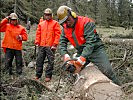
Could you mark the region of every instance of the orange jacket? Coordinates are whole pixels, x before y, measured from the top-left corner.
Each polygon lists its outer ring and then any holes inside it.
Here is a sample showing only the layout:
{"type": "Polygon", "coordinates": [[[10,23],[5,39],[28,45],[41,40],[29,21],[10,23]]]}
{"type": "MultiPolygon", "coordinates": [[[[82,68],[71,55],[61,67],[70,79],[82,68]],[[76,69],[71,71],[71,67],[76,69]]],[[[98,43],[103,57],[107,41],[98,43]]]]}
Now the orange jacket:
{"type": "Polygon", "coordinates": [[[26,31],[24,27],[20,25],[15,26],[7,22],[9,21],[5,18],[1,21],[0,26],[0,32],[5,32],[4,38],[2,42],[2,47],[4,48],[8,48],[18,50],[22,50],[22,42],[27,40],[27,36],[26,31]],[[19,35],[23,36],[22,37],[22,41],[17,40],[16,37],[19,35]]]}
{"type": "MultiPolygon", "coordinates": [[[[87,41],[86,40],[84,37],[84,31],[87,31],[83,29],[85,28],[84,27],[86,23],[90,22],[94,22],[92,19],[85,17],[78,16],[78,17],[74,30],[72,29],[74,28],[67,28],[66,24],[64,24],[64,32],[66,37],[71,43],[74,47],[77,45],[81,46],[83,44],[87,41]]],[[[94,28],[94,33],[96,33],[96,31],[94,28]]]]}
{"type": "Polygon", "coordinates": [[[36,35],[35,44],[38,44],[40,46],[51,46],[49,47],[56,45],[58,45],[60,37],[61,31],[60,26],[58,22],[54,20],[48,20],[50,21],[45,20],[44,21],[38,24],[38,29],[37,27],[36,35]]]}

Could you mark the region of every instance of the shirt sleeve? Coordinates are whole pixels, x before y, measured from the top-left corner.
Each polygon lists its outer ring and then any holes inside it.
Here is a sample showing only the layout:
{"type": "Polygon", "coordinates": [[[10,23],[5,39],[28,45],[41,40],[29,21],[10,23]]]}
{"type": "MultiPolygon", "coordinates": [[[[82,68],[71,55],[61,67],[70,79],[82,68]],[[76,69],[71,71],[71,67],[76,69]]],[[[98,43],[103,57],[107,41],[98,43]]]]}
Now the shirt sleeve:
{"type": "Polygon", "coordinates": [[[89,22],[85,24],[84,29],[84,36],[86,40],[86,43],[83,45],[86,47],[84,47],[82,52],[81,55],[82,56],[86,58],[88,58],[90,56],[94,49],[94,47],[102,43],[101,42],[100,40],[99,42],[100,39],[97,34],[98,33],[94,33],[96,29],[95,24],[93,22],[89,22]]]}
{"type": "Polygon", "coordinates": [[[41,27],[39,23],[38,26],[36,33],[35,44],[38,43],[40,44],[41,34],[41,27]]]}
{"type": "Polygon", "coordinates": [[[28,38],[25,28],[23,28],[21,33],[22,37],[22,41],[27,41],[28,38]]]}
{"type": "Polygon", "coordinates": [[[0,32],[5,32],[6,31],[6,27],[8,22],[8,20],[9,19],[5,18],[0,22],[0,32]]]}
{"type": "Polygon", "coordinates": [[[57,23],[56,22],[54,29],[55,37],[53,45],[54,43],[54,45],[58,45],[60,39],[61,29],[59,24],[57,23]]]}
{"type": "Polygon", "coordinates": [[[64,30],[62,30],[62,33],[60,39],[60,45],[59,46],[60,54],[63,55],[67,53],[68,53],[67,48],[67,43],[69,42],[67,38],[65,36],[64,30]]]}

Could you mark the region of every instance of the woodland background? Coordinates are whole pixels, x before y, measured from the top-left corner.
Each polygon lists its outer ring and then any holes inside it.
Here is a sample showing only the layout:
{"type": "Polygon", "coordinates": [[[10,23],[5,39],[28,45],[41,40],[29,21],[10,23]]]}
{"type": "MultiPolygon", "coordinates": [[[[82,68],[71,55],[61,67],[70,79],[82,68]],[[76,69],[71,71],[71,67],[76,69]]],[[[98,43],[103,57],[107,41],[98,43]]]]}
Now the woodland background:
{"type": "MultiPolygon", "coordinates": [[[[0,96],[1,100],[62,100],[73,87],[72,85],[73,81],[66,75],[62,75],[61,85],[60,86],[58,92],[55,92],[60,76],[61,67],[63,63],[61,60],[61,57],[57,49],[56,55],[54,72],[52,81],[49,83],[45,83],[46,87],[36,82],[31,80],[35,75],[35,66],[36,68],[35,62],[36,58],[34,42],[37,25],[41,16],[43,16],[43,11],[48,7],[52,9],[54,14],[54,19],[57,20],[56,12],[59,6],[66,5],[72,8],[78,15],[87,16],[94,19],[97,27],[97,31],[101,38],[110,38],[119,40],[115,43],[109,42],[104,42],[106,51],[109,57],[111,63],[116,74],[118,78],[122,83],[121,87],[125,94],[122,100],[133,100],[133,42],[127,42],[123,43],[123,39],[129,39],[132,41],[133,37],[133,0],[0,0],[0,18],[1,20],[12,12],[16,12],[19,17],[19,20],[22,25],[26,27],[26,23],[30,20],[32,25],[30,32],[28,35],[28,41],[24,42],[23,49],[23,61],[24,59],[23,75],[20,77],[15,74],[13,79],[6,73],[4,71],[4,54],[1,47],[0,52],[1,57],[0,62],[1,67],[0,68],[1,72],[0,91],[0,96]],[[34,65],[29,66],[30,62],[34,65]],[[50,90],[47,88],[49,86],[50,90]]],[[[15,60],[13,63],[14,74],[15,73],[15,60]]],[[[1,33],[0,40],[3,40],[3,35],[5,34],[1,33]]],[[[75,50],[69,50],[71,54],[75,53],[75,50]]],[[[44,73],[40,81],[44,82],[44,73]]],[[[43,65],[45,66],[48,64],[46,63],[43,65]]]]}
{"type": "Polygon", "coordinates": [[[37,23],[40,17],[43,16],[43,11],[48,7],[52,9],[54,14],[54,18],[57,19],[56,14],[56,12],[59,6],[64,5],[66,5],[70,7],[79,15],[87,16],[92,18],[96,21],[96,25],[97,24],[108,27],[111,26],[121,26],[126,27],[133,26],[133,5],[132,0],[66,0],[68,1],[64,0],[1,0],[0,6],[1,14],[1,18],[2,18],[8,15],[12,12],[16,12],[19,16],[20,19],[26,22],[26,21],[30,19],[32,23],[37,23]]]}

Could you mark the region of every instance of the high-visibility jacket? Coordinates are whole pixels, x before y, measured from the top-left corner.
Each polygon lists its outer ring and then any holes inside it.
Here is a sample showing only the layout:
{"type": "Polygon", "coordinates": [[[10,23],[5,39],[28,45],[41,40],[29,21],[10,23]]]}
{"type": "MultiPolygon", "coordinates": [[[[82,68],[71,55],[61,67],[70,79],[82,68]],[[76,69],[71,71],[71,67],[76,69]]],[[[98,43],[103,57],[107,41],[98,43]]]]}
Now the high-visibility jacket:
{"type": "Polygon", "coordinates": [[[42,22],[38,24],[38,29],[37,27],[36,35],[35,44],[38,44],[40,46],[49,46],[50,47],[54,45],[58,45],[61,32],[60,26],[58,22],[52,19],[53,20],[46,21],[48,20],[45,20],[42,22]]]}
{"type": "Polygon", "coordinates": [[[5,33],[2,43],[2,47],[4,48],[8,48],[18,50],[22,50],[22,41],[24,41],[27,41],[27,36],[25,28],[23,26],[19,25],[14,26],[14,25],[7,22],[9,21],[5,18],[1,21],[0,26],[0,32],[5,32],[5,33]],[[22,37],[22,39],[23,40],[21,41],[18,41],[16,37],[19,35],[23,36],[22,37]]]}
{"type": "Polygon", "coordinates": [[[59,47],[61,54],[62,55],[63,55],[67,53],[67,42],[69,42],[76,48],[78,53],[82,56],[86,58],[92,53],[94,49],[95,49],[101,45],[102,45],[101,39],[99,37],[96,31],[96,30],[95,26],[94,21],[89,18],[80,16],[78,16],[76,20],[76,22],[74,28],[67,27],[66,23],[65,25],[64,23],[63,28],[60,40],[60,49],[59,47]]]}

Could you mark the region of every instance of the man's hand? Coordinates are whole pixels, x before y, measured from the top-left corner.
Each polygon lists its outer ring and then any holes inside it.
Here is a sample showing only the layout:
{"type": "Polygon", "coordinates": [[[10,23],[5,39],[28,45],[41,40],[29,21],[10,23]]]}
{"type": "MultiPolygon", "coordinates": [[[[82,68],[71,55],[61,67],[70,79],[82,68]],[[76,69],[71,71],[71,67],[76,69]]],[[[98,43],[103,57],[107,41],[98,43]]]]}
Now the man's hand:
{"type": "Polygon", "coordinates": [[[19,35],[17,37],[16,35],[16,39],[19,41],[22,41],[22,37],[23,36],[19,35]]]}
{"type": "Polygon", "coordinates": [[[7,16],[6,19],[9,20],[12,18],[9,16],[7,16]]]}
{"type": "Polygon", "coordinates": [[[76,60],[78,61],[73,61],[73,65],[77,68],[76,69],[74,73],[78,73],[82,70],[81,69],[85,63],[86,62],[86,58],[85,58],[81,56],[76,60]]]}
{"type": "Polygon", "coordinates": [[[69,55],[67,54],[65,54],[63,60],[65,62],[71,59],[69,55]]]}

